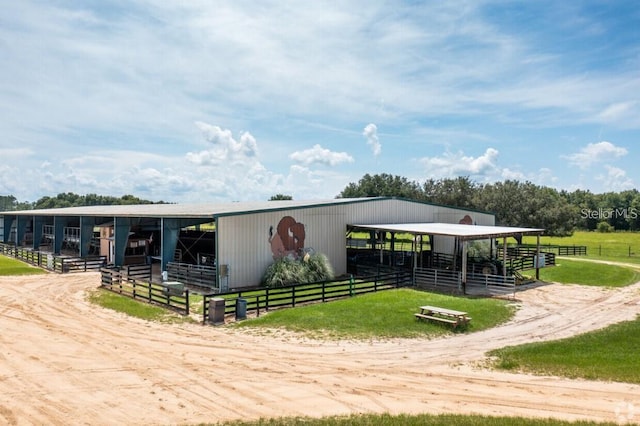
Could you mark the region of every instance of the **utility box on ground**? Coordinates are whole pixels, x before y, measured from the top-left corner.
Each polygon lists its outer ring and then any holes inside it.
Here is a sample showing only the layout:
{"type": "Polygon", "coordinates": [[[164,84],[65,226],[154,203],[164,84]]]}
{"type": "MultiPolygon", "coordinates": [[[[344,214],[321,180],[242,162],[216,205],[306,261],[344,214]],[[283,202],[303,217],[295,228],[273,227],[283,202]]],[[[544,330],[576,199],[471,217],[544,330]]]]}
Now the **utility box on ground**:
{"type": "Polygon", "coordinates": [[[225,320],[225,298],[212,298],[209,303],[209,307],[208,311],[209,321],[215,325],[219,325],[224,324],[225,320]]]}

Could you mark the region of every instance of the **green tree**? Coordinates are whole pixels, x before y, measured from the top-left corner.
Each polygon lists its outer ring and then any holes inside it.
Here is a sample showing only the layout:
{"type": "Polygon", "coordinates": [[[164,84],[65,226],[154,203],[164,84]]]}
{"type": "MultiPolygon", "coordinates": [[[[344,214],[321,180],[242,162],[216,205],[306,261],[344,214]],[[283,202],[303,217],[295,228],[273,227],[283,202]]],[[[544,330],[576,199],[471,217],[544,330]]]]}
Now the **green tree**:
{"type": "Polygon", "coordinates": [[[270,197],[269,201],[291,200],[293,200],[293,197],[290,195],[281,194],[277,194],[270,197]]]}
{"type": "Polygon", "coordinates": [[[463,177],[458,177],[453,179],[449,178],[437,180],[429,179],[422,185],[425,200],[433,203],[459,207],[464,208],[477,208],[478,199],[478,194],[481,188],[478,184],[472,181],[467,175],[463,177]]]}
{"type": "Polygon", "coordinates": [[[410,199],[420,200],[424,199],[423,194],[418,183],[411,181],[404,177],[387,174],[379,174],[373,175],[365,174],[358,183],[351,183],[339,194],[338,198],[354,198],[384,196],[389,197],[400,197],[410,199]]]}
{"type": "Polygon", "coordinates": [[[7,211],[16,210],[17,204],[17,199],[12,195],[9,195],[5,196],[0,196],[0,211],[7,211]]]}

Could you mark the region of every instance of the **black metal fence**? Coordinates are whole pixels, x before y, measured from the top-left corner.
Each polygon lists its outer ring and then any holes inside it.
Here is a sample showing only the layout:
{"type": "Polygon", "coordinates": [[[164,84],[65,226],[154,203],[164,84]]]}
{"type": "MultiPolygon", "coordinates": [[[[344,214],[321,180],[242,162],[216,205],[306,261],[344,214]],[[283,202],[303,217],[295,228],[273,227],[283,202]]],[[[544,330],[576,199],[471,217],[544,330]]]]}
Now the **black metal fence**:
{"type": "Polygon", "coordinates": [[[210,318],[210,306],[213,298],[224,298],[225,306],[224,311],[225,315],[237,313],[239,299],[243,302],[243,310],[254,311],[257,317],[261,312],[286,307],[293,307],[304,304],[323,302],[374,292],[413,285],[410,271],[398,271],[389,273],[378,274],[370,276],[314,283],[273,288],[264,288],[240,291],[207,294],[203,295],[203,323],[207,323],[210,318]]]}

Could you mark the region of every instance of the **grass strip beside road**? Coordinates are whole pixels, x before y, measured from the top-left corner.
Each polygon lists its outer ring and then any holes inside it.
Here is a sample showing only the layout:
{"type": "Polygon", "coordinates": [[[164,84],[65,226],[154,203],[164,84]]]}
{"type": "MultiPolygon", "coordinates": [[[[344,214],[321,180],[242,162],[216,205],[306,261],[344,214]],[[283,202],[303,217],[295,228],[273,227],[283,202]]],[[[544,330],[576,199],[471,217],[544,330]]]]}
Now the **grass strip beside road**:
{"type": "MultiPolygon", "coordinates": [[[[592,262],[585,260],[571,260],[564,258],[558,258],[555,266],[540,269],[540,280],[547,282],[556,282],[568,284],[578,284],[594,286],[613,287],[621,287],[633,284],[640,281],[640,272],[634,270],[630,268],[614,265],[592,262]]],[[[527,276],[535,276],[535,272],[527,271],[527,276]]]]}
{"type": "Polygon", "coordinates": [[[544,375],[553,375],[574,378],[623,382],[640,384],[640,317],[635,320],[615,324],[603,329],[569,338],[548,342],[538,342],[492,350],[488,355],[496,357],[495,366],[501,369],[527,372],[544,375]]]}
{"type": "MultiPolygon", "coordinates": [[[[297,426],[303,424],[307,426],[395,426],[399,425],[408,426],[509,426],[515,425],[524,426],[612,426],[618,424],[611,422],[602,422],[578,421],[572,422],[553,419],[535,419],[519,417],[505,417],[474,415],[442,414],[438,415],[428,414],[409,415],[405,414],[394,415],[388,414],[362,414],[358,415],[326,417],[318,419],[306,417],[295,417],[268,419],[262,419],[254,421],[232,421],[221,424],[225,426],[297,426]]],[[[612,415],[616,408],[612,407],[612,415]]]]}
{"type": "Polygon", "coordinates": [[[27,263],[2,255],[0,255],[0,276],[21,275],[25,275],[44,274],[47,272],[40,268],[30,265],[27,263]]]}

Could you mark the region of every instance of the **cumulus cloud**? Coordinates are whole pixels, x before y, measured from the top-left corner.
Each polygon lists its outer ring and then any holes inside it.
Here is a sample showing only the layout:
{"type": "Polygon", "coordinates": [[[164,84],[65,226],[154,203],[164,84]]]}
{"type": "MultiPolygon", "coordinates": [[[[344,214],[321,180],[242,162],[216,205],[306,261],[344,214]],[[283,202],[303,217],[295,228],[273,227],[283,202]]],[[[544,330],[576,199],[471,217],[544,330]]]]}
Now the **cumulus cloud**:
{"type": "Polygon", "coordinates": [[[210,149],[198,152],[190,152],[186,154],[187,160],[198,165],[214,165],[233,160],[253,158],[257,156],[258,151],[256,139],[248,132],[243,132],[238,141],[234,138],[231,131],[227,129],[223,129],[218,126],[196,121],[196,125],[201,132],[204,139],[214,146],[210,149]]]}
{"type": "Polygon", "coordinates": [[[562,157],[567,159],[570,164],[577,166],[583,169],[585,169],[596,163],[611,161],[624,156],[628,153],[627,149],[616,146],[610,142],[606,141],[602,141],[597,143],[591,143],[579,150],[581,151],[562,157]]]}
{"type": "Polygon", "coordinates": [[[370,145],[374,156],[378,156],[381,152],[381,145],[377,133],[377,127],[374,123],[370,123],[365,127],[363,131],[363,136],[367,137],[367,144],[370,145]]]}
{"type": "Polygon", "coordinates": [[[635,185],[632,179],[628,177],[626,171],[617,167],[606,165],[605,168],[608,174],[597,177],[597,180],[601,181],[605,186],[608,190],[617,191],[622,191],[630,189],[634,189],[635,185]]]}
{"type": "Polygon", "coordinates": [[[553,173],[551,169],[547,168],[541,168],[536,172],[528,173],[524,173],[520,171],[507,168],[503,168],[501,172],[501,179],[507,180],[528,181],[540,185],[545,185],[552,184],[557,182],[557,178],[553,173]]]}
{"type": "Polygon", "coordinates": [[[487,175],[495,173],[497,169],[496,163],[499,153],[495,148],[488,148],[483,155],[477,157],[467,156],[461,151],[454,153],[446,153],[442,156],[438,157],[425,157],[420,160],[429,175],[441,177],[445,176],[449,177],[459,175],[487,175]]]}
{"type": "Polygon", "coordinates": [[[345,152],[334,152],[322,147],[318,143],[310,149],[295,152],[290,154],[289,158],[298,163],[303,165],[322,164],[330,166],[334,166],[343,163],[350,163],[354,161],[353,157],[345,152]]]}

